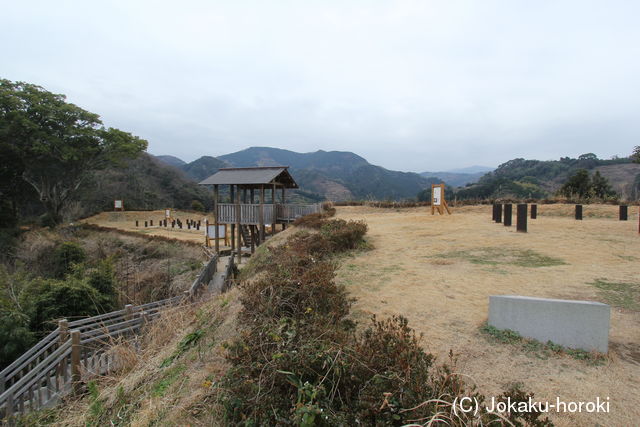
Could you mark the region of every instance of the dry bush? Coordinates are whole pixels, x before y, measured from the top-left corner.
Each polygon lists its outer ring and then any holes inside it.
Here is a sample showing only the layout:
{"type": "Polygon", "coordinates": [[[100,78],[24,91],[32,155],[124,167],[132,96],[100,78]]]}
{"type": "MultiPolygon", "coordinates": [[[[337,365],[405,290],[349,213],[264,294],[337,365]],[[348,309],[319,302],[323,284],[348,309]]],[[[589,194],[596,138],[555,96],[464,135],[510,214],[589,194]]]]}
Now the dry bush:
{"type": "Polygon", "coordinates": [[[340,219],[329,220],[321,226],[320,232],[330,243],[334,251],[339,252],[352,249],[356,249],[362,242],[368,228],[366,222],[362,221],[347,221],[340,219]]]}
{"type": "Polygon", "coordinates": [[[326,216],[322,213],[314,213],[312,214],[306,215],[296,219],[293,224],[294,226],[311,228],[314,229],[319,229],[325,221],[326,216]]]}
{"type": "Polygon", "coordinates": [[[424,352],[416,335],[402,316],[380,321],[374,318],[370,327],[360,334],[355,331],[355,325],[347,319],[352,302],[344,287],[334,283],[335,265],[327,260],[332,251],[357,247],[367,229],[365,223],[330,220],[323,223],[320,233],[296,233],[281,246],[268,248],[268,257],[263,255],[263,268],[253,270],[260,273],[252,280],[246,280],[241,287],[240,337],[229,345],[227,358],[232,365],[221,384],[219,401],[224,409],[224,424],[265,425],[399,425],[415,422],[441,421],[458,426],[474,424],[483,425],[501,421],[498,417],[484,413],[456,417],[451,405],[456,397],[470,396],[482,401],[482,397],[453,372],[455,364],[434,366],[434,357],[424,352]]]}
{"type": "Polygon", "coordinates": [[[29,232],[24,234],[20,242],[16,247],[15,257],[17,261],[21,263],[32,273],[38,275],[46,275],[52,269],[52,262],[50,256],[58,241],[54,233],[42,230],[29,232]]]}

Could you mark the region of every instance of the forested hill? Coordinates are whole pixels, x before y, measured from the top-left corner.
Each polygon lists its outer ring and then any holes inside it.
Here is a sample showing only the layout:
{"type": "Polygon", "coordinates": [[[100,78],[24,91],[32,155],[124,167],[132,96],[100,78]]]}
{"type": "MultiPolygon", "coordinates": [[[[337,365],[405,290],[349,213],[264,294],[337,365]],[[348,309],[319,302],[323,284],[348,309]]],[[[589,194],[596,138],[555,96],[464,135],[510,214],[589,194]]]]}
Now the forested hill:
{"type": "Polygon", "coordinates": [[[457,197],[463,199],[472,198],[519,197],[543,198],[553,195],[571,175],[580,169],[585,169],[593,173],[597,170],[610,182],[616,192],[623,198],[634,198],[640,186],[640,164],[633,164],[630,158],[616,158],[608,160],[598,159],[595,154],[589,153],[575,158],[564,157],[556,161],[527,160],[520,158],[511,160],[499,166],[495,171],[484,174],[477,183],[469,185],[456,193],[457,197]]]}
{"type": "Polygon", "coordinates": [[[124,200],[126,210],[141,210],[171,208],[193,209],[195,200],[207,208],[211,203],[211,195],[209,191],[191,180],[181,172],[146,153],[142,153],[137,158],[129,160],[119,167],[115,167],[94,173],[78,197],[83,210],[79,215],[113,209],[113,200],[118,199],[124,200]]]}
{"type": "Polygon", "coordinates": [[[312,153],[301,153],[269,147],[253,147],[216,158],[206,156],[179,167],[189,176],[198,182],[214,173],[221,167],[239,167],[283,165],[290,166],[290,170],[300,187],[298,195],[309,200],[353,200],[360,199],[397,200],[415,198],[418,193],[432,184],[442,182],[436,178],[426,178],[414,173],[391,171],[379,166],[372,165],[363,158],[351,152],[327,151],[320,150],[312,153]]]}

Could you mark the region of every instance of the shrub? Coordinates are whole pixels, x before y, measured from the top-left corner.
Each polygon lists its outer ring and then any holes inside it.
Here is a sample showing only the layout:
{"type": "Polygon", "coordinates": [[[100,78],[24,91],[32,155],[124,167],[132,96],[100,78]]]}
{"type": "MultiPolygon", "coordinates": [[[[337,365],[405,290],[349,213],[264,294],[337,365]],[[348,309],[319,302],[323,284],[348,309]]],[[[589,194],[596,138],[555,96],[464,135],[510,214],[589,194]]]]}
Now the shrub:
{"type": "Polygon", "coordinates": [[[53,265],[52,277],[61,279],[71,273],[74,265],[83,263],[86,259],[86,255],[85,252],[80,245],[74,242],[68,241],[62,243],[55,248],[52,253],[53,265]]]}
{"type": "Polygon", "coordinates": [[[362,242],[368,228],[366,223],[363,221],[347,221],[340,219],[334,219],[323,224],[320,230],[321,235],[328,239],[332,246],[333,250],[338,252],[357,248],[362,242]]]}
{"type": "Polygon", "coordinates": [[[88,273],[88,284],[95,289],[102,295],[107,298],[112,300],[115,304],[116,290],[115,284],[116,282],[115,275],[113,270],[113,266],[110,260],[106,259],[101,261],[96,269],[88,273]]]}
{"type": "Polygon", "coordinates": [[[36,279],[30,282],[27,289],[20,295],[21,303],[29,317],[31,330],[40,332],[49,329],[48,322],[62,318],[71,318],[91,316],[113,310],[113,304],[85,281],[69,275],[64,281],[53,279],[36,279]]]}
{"type": "MultiPolygon", "coordinates": [[[[225,424],[242,425],[400,425],[418,422],[425,423],[436,418],[449,420],[451,425],[487,425],[500,422],[496,415],[486,414],[470,415],[453,413],[451,404],[456,397],[467,396],[482,402],[484,398],[455,374],[455,362],[452,355],[450,364],[434,366],[434,357],[424,352],[417,337],[404,317],[396,317],[380,321],[374,318],[370,327],[360,334],[355,333],[354,324],[347,318],[353,300],[349,298],[345,288],[334,281],[336,265],[328,260],[332,250],[343,250],[357,246],[368,229],[365,223],[332,219],[324,223],[317,234],[302,232],[289,237],[285,243],[262,254],[259,267],[252,270],[261,274],[242,284],[241,302],[243,307],[239,315],[240,337],[227,346],[227,358],[231,366],[221,383],[220,401],[224,409],[225,424]]],[[[530,395],[511,393],[515,399],[526,399],[530,395]]],[[[509,420],[515,425],[519,425],[517,413],[509,420]]]]}
{"type": "Polygon", "coordinates": [[[292,225],[303,227],[318,229],[326,222],[326,215],[322,213],[315,213],[306,215],[296,219],[292,225]]]}
{"type": "Polygon", "coordinates": [[[203,203],[198,200],[193,200],[191,203],[191,210],[199,212],[203,212],[205,211],[205,207],[203,204],[203,203]]]}
{"type": "Polygon", "coordinates": [[[34,343],[34,337],[28,327],[28,318],[17,313],[7,313],[0,313],[0,340],[3,344],[0,347],[0,369],[4,368],[28,349],[34,343]]]}

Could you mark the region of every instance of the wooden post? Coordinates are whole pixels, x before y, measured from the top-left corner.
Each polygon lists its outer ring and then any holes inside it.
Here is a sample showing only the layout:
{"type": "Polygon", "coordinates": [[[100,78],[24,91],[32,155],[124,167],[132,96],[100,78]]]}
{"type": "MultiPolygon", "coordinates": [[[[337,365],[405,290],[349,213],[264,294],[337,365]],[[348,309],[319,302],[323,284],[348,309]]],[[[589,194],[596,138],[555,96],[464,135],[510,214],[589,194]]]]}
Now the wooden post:
{"type": "Polygon", "coordinates": [[[13,422],[14,424],[14,420],[12,420],[14,413],[14,395],[12,391],[7,397],[6,404],[6,412],[5,416],[8,421],[8,425],[12,425],[13,422]]]}
{"type": "MultiPolygon", "coordinates": [[[[69,328],[67,319],[61,319],[58,323],[59,335],[58,339],[59,345],[63,345],[69,338],[69,328]]],[[[59,384],[62,385],[64,381],[64,372],[66,368],[66,365],[63,360],[58,366],[57,369],[57,376],[56,381],[60,380],[59,384]]]]}
{"type": "MultiPolygon", "coordinates": [[[[231,242],[231,255],[233,258],[233,256],[235,249],[235,225],[232,221],[230,226],[231,232],[230,231],[231,242]]],[[[233,204],[235,199],[234,186],[235,185],[230,185],[230,203],[233,204]]]]}
{"type": "Polygon", "coordinates": [[[575,219],[578,220],[582,220],[582,205],[575,205],[575,219]]]}
{"type": "MultiPolygon", "coordinates": [[[[214,221],[215,229],[214,234],[215,244],[214,242],[215,248],[215,253],[219,256],[219,242],[218,217],[219,189],[217,183],[214,187],[214,221]]],[[[208,224],[205,224],[206,228],[208,224]]]]}
{"type": "Polygon", "coordinates": [[[274,235],[276,231],[277,215],[276,193],[276,184],[274,181],[272,188],[272,196],[273,208],[272,227],[271,234],[274,235]]]}
{"type": "Polygon", "coordinates": [[[620,205],[619,208],[619,220],[622,221],[627,221],[628,219],[628,207],[625,205],[620,205]]]}
{"type": "MultiPolygon", "coordinates": [[[[281,197],[282,195],[282,200],[283,211],[286,212],[286,196],[285,192],[286,188],[284,184],[283,184],[282,188],[282,192],[281,197]]],[[[285,219],[282,224],[282,230],[284,231],[286,228],[286,222],[288,219],[285,215],[285,219]]]]}
{"type": "Polygon", "coordinates": [[[81,344],[80,340],[81,338],[81,334],[79,330],[74,330],[70,333],[72,342],[71,355],[71,371],[72,389],[74,394],[78,394],[81,390],[81,373],[80,364],[81,344]]]}
{"type": "Polygon", "coordinates": [[[506,203],[508,204],[504,204],[504,220],[503,222],[504,226],[511,226],[512,224],[512,204],[510,203],[506,203]]]}
{"type": "Polygon", "coordinates": [[[139,227],[139,222],[137,219],[135,222],[135,226],[138,227],[139,227]]]}
{"type": "Polygon", "coordinates": [[[249,225],[251,238],[251,252],[252,254],[255,253],[255,243],[256,239],[255,226],[253,225],[249,225]]]}
{"type": "Polygon", "coordinates": [[[501,223],[502,221],[502,214],[503,204],[497,204],[496,217],[495,221],[497,222],[495,223],[501,223]]]}
{"type": "Polygon", "coordinates": [[[528,205],[526,204],[518,204],[517,207],[517,231],[520,232],[527,232],[527,211],[528,205]]]}
{"type": "Polygon", "coordinates": [[[133,306],[132,304],[128,304],[124,306],[125,312],[125,319],[127,320],[131,320],[133,317],[133,306]]]}
{"type": "Polygon", "coordinates": [[[531,219],[537,219],[537,204],[532,204],[531,207],[531,213],[530,215],[531,219]]]}
{"type": "Polygon", "coordinates": [[[239,189],[236,193],[236,217],[237,239],[237,263],[240,264],[241,262],[242,251],[241,236],[241,219],[240,198],[239,189]]]}
{"type": "Polygon", "coordinates": [[[498,204],[494,203],[492,205],[492,222],[496,222],[497,216],[497,205],[498,204]]]}
{"type": "Polygon", "coordinates": [[[265,193],[264,186],[265,185],[261,185],[260,192],[260,198],[259,221],[259,241],[260,243],[264,242],[265,236],[264,212],[265,193]]]}

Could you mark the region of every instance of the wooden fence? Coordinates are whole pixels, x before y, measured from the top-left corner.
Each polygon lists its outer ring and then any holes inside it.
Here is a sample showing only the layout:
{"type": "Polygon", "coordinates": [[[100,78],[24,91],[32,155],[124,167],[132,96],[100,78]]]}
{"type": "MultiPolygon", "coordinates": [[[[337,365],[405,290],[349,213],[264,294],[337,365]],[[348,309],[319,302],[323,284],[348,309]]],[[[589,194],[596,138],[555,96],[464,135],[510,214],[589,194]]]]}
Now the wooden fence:
{"type": "MultiPolygon", "coordinates": [[[[240,208],[240,223],[250,225],[260,225],[260,209],[263,208],[263,224],[269,225],[273,223],[274,208],[274,204],[267,204],[263,205],[257,204],[228,204],[218,203],[218,222],[221,224],[233,224],[237,223],[236,210],[238,205],[240,208]]],[[[300,217],[308,214],[320,212],[322,207],[318,204],[308,204],[304,205],[294,204],[276,204],[276,222],[280,223],[285,222],[290,222],[300,217]]]]}
{"type": "MultiPolygon", "coordinates": [[[[115,338],[135,336],[145,324],[158,317],[163,308],[194,299],[202,288],[210,282],[216,273],[218,259],[215,255],[202,270],[188,291],[178,296],[137,306],[127,305],[124,309],[100,315],[73,321],[61,320],[58,327],[28,351],[0,372],[0,419],[10,419],[13,415],[25,413],[54,405],[61,397],[80,385],[86,379],[107,373],[117,367],[117,361],[109,351],[109,345],[115,338]]],[[[229,257],[230,261],[225,271],[223,292],[228,289],[233,273],[233,257],[229,257]]]]}

